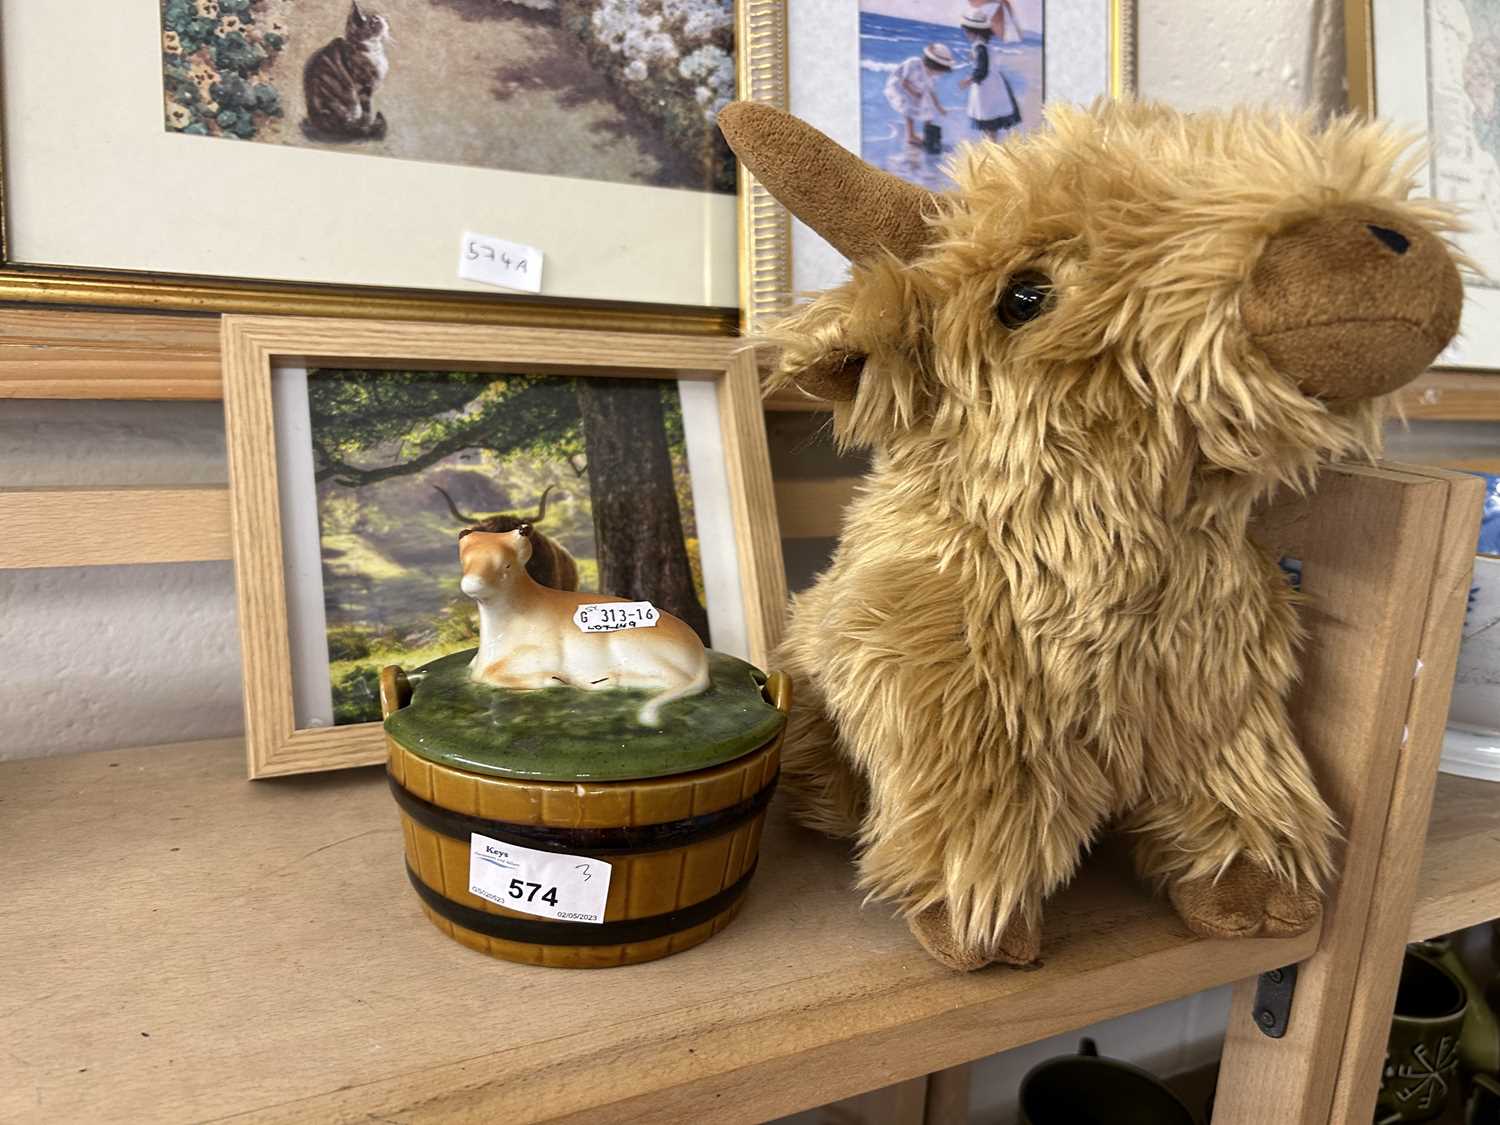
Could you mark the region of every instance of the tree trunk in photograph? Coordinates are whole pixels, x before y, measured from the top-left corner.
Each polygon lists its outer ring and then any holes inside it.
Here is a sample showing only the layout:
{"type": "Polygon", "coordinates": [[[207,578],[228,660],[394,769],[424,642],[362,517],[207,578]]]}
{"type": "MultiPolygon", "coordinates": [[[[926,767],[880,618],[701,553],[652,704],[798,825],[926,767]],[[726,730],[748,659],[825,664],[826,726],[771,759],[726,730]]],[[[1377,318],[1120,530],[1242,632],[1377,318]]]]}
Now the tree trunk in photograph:
{"type": "Polygon", "coordinates": [[[579,410],[583,426],[601,592],[647,601],[688,623],[708,642],[707,614],[697,597],[685,543],[662,412],[661,387],[657,382],[582,377],[576,381],[579,410]]]}

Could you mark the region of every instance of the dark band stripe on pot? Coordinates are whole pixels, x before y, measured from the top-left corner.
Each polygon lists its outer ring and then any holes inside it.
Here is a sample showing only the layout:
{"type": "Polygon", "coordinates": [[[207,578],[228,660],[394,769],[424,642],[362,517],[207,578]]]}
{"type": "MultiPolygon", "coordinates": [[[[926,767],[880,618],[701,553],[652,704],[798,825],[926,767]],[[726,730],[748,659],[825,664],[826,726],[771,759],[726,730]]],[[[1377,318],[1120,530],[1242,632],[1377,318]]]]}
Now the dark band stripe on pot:
{"type": "Polygon", "coordinates": [[[780,772],[752,797],[725,808],[687,818],[653,824],[586,828],[570,828],[542,825],[529,825],[472,816],[439,806],[412,793],[388,772],[388,781],[398,806],[416,822],[442,835],[468,843],[473,832],[503,842],[544,851],[599,856],[618,855],[680,847],[729,832],[763,812],[774,793],[780,772]]]}
{"type": "Polygon", "coordinates": [[[649,941],[693,928],[716,917],[735,903],[744,893],[755,871],[754,864],[734,883],[706,899],[665,913],[601,923],[587,923],[524,918],[494,914],[453,901],[427,885],[408,863],[407,874],[422,901],[436,913],[454,924],[479,934],[513,942],[554,946],[613,946],[649,941]]]}

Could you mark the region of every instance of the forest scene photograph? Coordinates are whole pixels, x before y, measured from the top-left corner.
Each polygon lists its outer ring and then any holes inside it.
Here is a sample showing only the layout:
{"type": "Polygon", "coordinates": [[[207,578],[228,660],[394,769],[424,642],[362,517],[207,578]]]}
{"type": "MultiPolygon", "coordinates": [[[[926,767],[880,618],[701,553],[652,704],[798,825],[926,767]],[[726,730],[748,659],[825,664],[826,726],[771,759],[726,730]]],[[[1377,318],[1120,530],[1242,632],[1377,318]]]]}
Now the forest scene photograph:
{"type": "Polygon", "coordinates": [[[160,0],[165,128],[171,133],[314,147],[376,156],[733,194],[735,164],[713,121],[734,94],[733,0],[160,0]]]}
{"type": "Polygon", "coordinates": [[[378,669],[396,662],[409,669],[478,644],[476,605],[459,591],[458,535],[466,526],[505,530],[528,521],[556,550],[537,552],[527,570],[543,584],[646,600],[689,623],[708,644],[708,622],[680,397],[674,380],[429,372],[314,369],[307,379],[330,675],[336,725],[378,720],[378,669]]]}

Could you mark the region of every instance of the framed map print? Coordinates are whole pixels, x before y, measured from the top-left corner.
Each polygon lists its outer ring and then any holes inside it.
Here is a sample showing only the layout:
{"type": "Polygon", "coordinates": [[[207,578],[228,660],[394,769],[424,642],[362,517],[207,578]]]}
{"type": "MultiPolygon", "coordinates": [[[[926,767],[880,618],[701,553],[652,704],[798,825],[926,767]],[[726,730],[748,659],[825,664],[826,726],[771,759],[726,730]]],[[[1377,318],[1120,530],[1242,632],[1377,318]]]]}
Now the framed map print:
{"type": "Polygon", "coordinates": [[[1488,0],[1352,0],[1350,50],[1351,98],[1355,106],[1418,132],[1427,142],[1427,160],[1419,176],[1428,195],[1459,207],[1465,227],[1455,238],[1471,265],[1465,272],[1466,302],[1459,336],[1439,358],[1438,366],[1500,370],[1500,3],[1488,0]]]}

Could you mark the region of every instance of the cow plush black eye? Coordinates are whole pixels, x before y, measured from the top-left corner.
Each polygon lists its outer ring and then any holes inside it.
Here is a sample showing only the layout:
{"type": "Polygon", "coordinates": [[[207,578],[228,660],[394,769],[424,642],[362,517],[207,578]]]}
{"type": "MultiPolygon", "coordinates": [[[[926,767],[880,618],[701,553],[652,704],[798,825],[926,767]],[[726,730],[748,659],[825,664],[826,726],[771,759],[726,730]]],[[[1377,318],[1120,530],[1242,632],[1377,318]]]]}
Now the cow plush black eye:
{"type": "Polygon", "coordinates": [[[1051,279],[1039,272],[1027,271],[1016,275],[1008,281],[998,303],[996,311],[999,320],[1007,328],[1015,330],[1044,312],[1051,306],[1053,289],[1051,279]]]}

